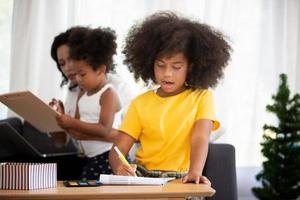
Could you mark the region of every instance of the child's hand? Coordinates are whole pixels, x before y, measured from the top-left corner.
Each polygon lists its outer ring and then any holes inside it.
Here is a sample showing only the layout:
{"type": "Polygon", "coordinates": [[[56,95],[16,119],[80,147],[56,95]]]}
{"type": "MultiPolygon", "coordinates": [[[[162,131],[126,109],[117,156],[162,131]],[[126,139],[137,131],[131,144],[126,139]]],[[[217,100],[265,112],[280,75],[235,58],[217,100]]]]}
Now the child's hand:
{"type": "Polygon", "coordinates": [[[51,101],[50,103],[49,101],[49,106],[56,111],[62,114],[66,113],[64,111],[64,107],[63,103],[59,100],[57,100],[53,98],[51,101]]]}
{"type": "Polygon", "coordinates": [[[120,164],[117,168],[115,173],[117,174],[115,175],[131,176],[136,176],[136,172],[135,174],[137,166],[135,164],[131,164],[130,163],[131,167],[128,166],[123,164],[120,164]]]}
{"type": "Polygon", "coordinates": [[[60,114],[62,115],[56,115],[56,120],[59,126],[64,129],[68,129],[72,127],[72,125],[74,118],[73,118],[68,115],[60,114]]]}
{"type": "Polygon", "coordinates": [[[206,184],[210,186],[211,184],[211,183],[208,178],[202,175],[199,175],[199,173],[195,173],[189,172],[185,177],[184,176],[182,180],[183,182],[184,183],[193,182],[197,184],[202,183],[206,184]]]}

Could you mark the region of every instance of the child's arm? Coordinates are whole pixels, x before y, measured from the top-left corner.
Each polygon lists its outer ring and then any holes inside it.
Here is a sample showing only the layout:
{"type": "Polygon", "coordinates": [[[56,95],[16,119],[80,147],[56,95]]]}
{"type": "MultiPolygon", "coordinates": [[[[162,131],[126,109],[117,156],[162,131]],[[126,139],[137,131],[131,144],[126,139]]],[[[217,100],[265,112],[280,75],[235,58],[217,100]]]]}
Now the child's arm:
{"type": "Polygon", "coordinates": [[[119,131],[118,136],[115,141],[115,142],[109,153],[109,163],[111,167],[114,174],[119,175],[132,176],[136,176],[135,171],[135,166],[129,167],[122,163],[118,155],[114,149],[113,147],[116,146],[117,146],[123,155],[127,157],[128,153],[135,141],[135,139],[123,132],[119,131]]]}
{"type": "Polygon", "coordinates": [[[210,184],[209,180],[205,177],[202,174],[206,159],[207,158],[209,141],[209,135],[211,131],[213,126],[213,122],[210,120],[206,120],[202,119],[197,121],[196,122],[192,130],[191,146],[190,167],[187,176],[184,177],[183,180],[184,183],[190,182],[210,184]]]}
{"type": "Polygon", "coordinates": [[[68,131],[74,138],[82,140],[106,140],[113,141],[114,138],[111,138],[112,135],[109,134],[111,130],[114,119],[115,113],[119,111],[121,107],[119,99],[116,93],[112,89],[108,89],[103,93],[99,102],[101,106],[101,110],[98,123],[90,123],[79,120],[66,115],[57,116],[57,120],[60,126],[68,131]]]}

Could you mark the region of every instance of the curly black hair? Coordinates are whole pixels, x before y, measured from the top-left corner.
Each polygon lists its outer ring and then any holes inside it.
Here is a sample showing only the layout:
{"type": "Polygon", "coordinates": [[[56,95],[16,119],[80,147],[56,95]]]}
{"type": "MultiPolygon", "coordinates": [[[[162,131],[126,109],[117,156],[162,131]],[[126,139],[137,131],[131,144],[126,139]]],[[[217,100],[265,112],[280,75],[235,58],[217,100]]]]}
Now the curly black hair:
{"type": "MultiPolygon", "coordinates": [[[[70,28],[64,32],[63,32],[56,36],[55,37],[52,43],[50,52],[52,59],[56,62],[57,68],[61,73],[63,78],[63,79],[60,85],[61,87],[69,82],[68,78],[65,76],[61,69],[60,65],[58,61],[57,52],[58,48],[62,46],[62,45],[66,45],[69,46],[69,38],[72,32],[76,30],[77,31],[86,29],[85,27],[77,26],[70,28]]],[[[72,89],[74,87],[72,86],[68,89],[72,89]]]]}
{"type": "Polygon", "coordinates": [[[104,64],[106,67],[106,72],[114,72],[115,68],[113,61],[113,55],[116,54],[116,48],[117,48],[115,31],[109,28],[104,28],[98,27],[100,28],[85,30],[73,30],[69,38],[70,54],[70,59],[77,60],[83,60],[89,64],[94,70],[98,69],[101,64],[104,64]]]}
{"type": "Polygon", "coordinates": [[[122,52],[125,56],[124,64],[128,65],[129,71],[134,73],[135,80],[140,78],[147,83],[151,80],[155,82],[154,71],[154,61],[158,58],[165,56],[170,56],[176,53],[183,53],[187,58],[189,66],[187,78],[186,82],[190,88],[198,89],[206,89],[209,87],[214,87],[223,75],[223,70],[228,63],[232,49],[226,40],[224,35],[210,26],[178,16],[171,12],[158,12],[148,17],[143,21],[132,26],[125,40],[125,45],[122,52]]]}

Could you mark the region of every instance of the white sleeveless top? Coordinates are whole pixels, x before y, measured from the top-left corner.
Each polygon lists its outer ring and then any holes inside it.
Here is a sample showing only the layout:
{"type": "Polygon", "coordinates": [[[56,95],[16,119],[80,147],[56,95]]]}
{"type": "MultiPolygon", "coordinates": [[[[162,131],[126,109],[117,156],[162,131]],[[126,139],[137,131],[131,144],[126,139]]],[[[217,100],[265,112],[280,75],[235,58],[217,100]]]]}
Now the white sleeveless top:
{"type": "MultiPolygon", "coordinates": [[[[94,123],[98,123],[101,110],[100,101],[100,99],[102,95],[107,89],[113,87],[109,84],[107,84],[101,88],[98,92],[90,96],[87,95],[87,93],[83,94],[81,98],[79,99],[78,104],[78,109],[80,116],[80,120],[85,122],[94,123]]],[[[81,143],[84,153],[87,157],[93,157],[101,154],[105,152],[110,150],[112,146],[112,143],[96,140],[80,140],[79,143],[81,143]]],[[[111,127],[115,128],[118,128],[121,122],[121,113],[119,110],[119,112],[115,114],[113,126],[111,127]]]]}

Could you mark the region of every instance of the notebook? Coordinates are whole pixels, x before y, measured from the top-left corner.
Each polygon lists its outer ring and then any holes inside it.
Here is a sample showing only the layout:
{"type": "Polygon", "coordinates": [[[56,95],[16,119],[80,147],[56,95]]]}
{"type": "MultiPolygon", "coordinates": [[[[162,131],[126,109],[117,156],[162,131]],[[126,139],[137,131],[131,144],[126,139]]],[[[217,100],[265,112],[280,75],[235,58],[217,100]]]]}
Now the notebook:
{"type": "Polygon", "coordinates": [[[36,128],[42,132],[58,132],[63,130],[57,123],[55,117],[58,113],[45,103],[36,96],[29,91],[18,92],[8,93],[0,95],[0,101],[16,113],[22,117],[36,128]]]}
{"type": "Polygon", "coordinates": [[[30,125],[27,125],[27,130],[28,133],[37,137],[44,137],[43,140],[39,139],[32,139],[34,144],[34,145],[21,135],[12,125],[7,122],[2,122],[4,123],[0,123],[0,146],[8,146],[10,149],[10,151],[13,151],[19,155],[22,155],[32,157],[45,157],[43,158],[57,156],[73,155],[78,154],[78,150],[75,145],[70,142],[67,146],[60,148],[56,147],[53,140],[46,135],[47,134],[42,134],[33,128],[29,131],[28,129],[31,129],[30,125]]]}

